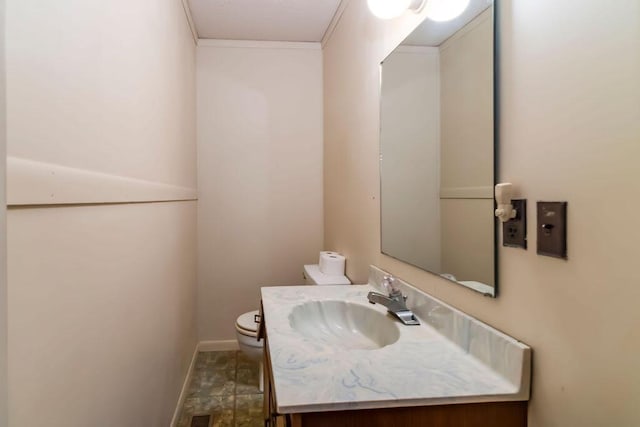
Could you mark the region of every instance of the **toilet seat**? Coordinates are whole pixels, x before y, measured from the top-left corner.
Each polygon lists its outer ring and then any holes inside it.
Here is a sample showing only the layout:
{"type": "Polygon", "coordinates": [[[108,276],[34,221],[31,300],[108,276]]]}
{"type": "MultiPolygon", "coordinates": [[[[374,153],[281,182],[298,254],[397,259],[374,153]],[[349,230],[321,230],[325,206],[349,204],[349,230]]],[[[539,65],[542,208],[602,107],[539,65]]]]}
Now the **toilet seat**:
{"type": "Polygon", "coordinates": [[[259,325],[255,320],[259,317],[255,317],[259,315],[259,310],[255,310],[243,314],[238,317],[235,325],[237,332],[243,335],[253,337],[257,337],[257,330],[259,325]]]}

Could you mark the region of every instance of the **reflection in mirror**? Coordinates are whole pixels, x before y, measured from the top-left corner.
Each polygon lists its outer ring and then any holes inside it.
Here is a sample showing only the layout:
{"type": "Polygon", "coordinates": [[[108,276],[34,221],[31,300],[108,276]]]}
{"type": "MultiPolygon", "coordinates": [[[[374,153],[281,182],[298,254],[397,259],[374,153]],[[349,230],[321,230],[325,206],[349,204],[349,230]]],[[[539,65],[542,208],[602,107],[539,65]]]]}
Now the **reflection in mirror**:
{"type": "Polygon", "coordinates": [[[427,19],[400,44],[382,63],[380,161],[381,183],[381,249],[383,253],[491,296],[496,296],[495,227],[493,194],[494,170],[494,1],[472,0],[462,16],[447,22],[437,22],[427,19]]]}

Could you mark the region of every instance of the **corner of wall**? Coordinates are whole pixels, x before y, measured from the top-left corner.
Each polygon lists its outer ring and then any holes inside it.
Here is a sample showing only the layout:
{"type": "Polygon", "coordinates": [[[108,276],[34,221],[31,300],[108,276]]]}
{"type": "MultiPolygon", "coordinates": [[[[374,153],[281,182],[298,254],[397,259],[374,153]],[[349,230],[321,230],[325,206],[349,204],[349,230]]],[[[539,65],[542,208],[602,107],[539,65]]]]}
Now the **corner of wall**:
{"type": "Polygon", "coordinates": [[[195,45],[198,46],[198,35],[194,20],[193,19],[191,10],[187,0],[180,0],[182,5],[189,28],[195,45]]]}

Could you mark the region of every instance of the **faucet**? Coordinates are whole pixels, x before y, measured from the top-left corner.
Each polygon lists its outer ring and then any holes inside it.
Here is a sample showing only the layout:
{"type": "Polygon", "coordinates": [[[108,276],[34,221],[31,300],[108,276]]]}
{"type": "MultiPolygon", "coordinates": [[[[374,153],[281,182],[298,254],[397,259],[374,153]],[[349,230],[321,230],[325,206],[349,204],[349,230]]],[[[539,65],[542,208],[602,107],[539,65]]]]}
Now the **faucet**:
{"type": "Polygon", "coordinates": [[[407,308],[406,303],[407,297],[403,295],[399,289],[392,284],[396,280],[390,275],[384,275],[382,285],[389,292],[388,296],[380,293],[371,291],[367,294],[368,301],[372,304],[379,303],[387,307],[388,312],[392,314],[400,320],[404,325],[419,325],[420,323],[412,311],[407,308]]]}

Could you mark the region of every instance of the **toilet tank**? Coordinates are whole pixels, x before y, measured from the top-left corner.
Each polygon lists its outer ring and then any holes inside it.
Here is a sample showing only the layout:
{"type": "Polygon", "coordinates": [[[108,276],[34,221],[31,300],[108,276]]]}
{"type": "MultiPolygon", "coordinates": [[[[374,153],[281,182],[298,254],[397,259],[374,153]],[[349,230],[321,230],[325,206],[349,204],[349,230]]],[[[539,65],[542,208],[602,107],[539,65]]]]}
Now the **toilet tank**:
{"type": "Polygon", "coordinates": [[[332,276],[323,274],[320,270],[318,265],[304,265],[303,277],[304,277],[306,285],[348,285],[352,283],[347,277],[343,275],[339,276],[332,276]]]}

